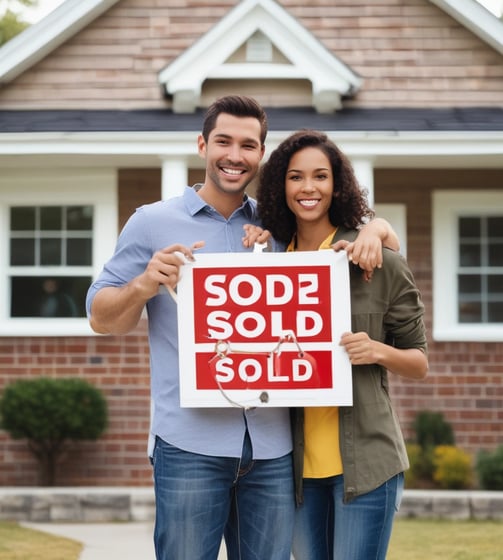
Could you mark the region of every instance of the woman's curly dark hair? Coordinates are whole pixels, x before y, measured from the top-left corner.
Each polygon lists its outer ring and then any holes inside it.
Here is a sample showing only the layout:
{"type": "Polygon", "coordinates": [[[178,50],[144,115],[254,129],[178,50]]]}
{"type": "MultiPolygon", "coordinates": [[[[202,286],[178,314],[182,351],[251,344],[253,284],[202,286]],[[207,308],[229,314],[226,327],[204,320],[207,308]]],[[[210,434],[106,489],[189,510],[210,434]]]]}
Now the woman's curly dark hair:
{"type": "Polygon", "coordinates": [[[269,230],[276,240],[289,243],[296,231],[296,218],[292,211],[288,208],[285,193],[285,179],[289,163],[293,155],[304,148],[311,147],[319,148],[328,158],[331,164],[334,183],[333,188],[333,199],[329,211],[330,222],[336,227],[343,226],[349,229],[357,229],[364,223],[366,218],[373,218],[374,212],[368,207],[366,192],[360,188],[349,160],[331,140],[323,133],[317,131],[305,129],[292,134],[275,149],[261,169],[259,185],[257,191],[258,212],[264,228],[269,230]]]}

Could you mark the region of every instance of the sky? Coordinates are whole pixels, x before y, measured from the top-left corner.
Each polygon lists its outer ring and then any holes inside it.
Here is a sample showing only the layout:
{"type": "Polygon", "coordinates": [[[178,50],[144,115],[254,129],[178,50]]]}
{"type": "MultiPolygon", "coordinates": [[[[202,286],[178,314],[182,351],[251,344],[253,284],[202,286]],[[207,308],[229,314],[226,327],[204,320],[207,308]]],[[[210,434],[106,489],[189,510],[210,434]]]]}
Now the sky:
{"type": "MultiPolygon", "coordinates": [[[[22,12],[23,14],[23,18],[31,23],[35,23],[45,16],[61,4],[65,0],[39,0],[39,6],[36,8],[23,8],[22,12]]],[[[489,10],[493,12],[495,15],[500,16],[503,9],[503,0],[477,0],[489,10]]],[[[2,4],[1,0],[0,1],[0,7],[2,4]]]]}

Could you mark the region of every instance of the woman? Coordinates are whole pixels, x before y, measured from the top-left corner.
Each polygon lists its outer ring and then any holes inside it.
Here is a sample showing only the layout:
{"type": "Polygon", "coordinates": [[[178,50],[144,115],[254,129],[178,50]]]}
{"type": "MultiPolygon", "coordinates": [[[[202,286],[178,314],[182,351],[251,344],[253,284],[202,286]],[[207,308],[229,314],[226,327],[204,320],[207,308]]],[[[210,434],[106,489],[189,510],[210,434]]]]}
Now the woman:
{"type": "MultiPolygon", "coordinates": [[[[371,282],[365,282],[361,271],[353,264],[350,269],[352,332],[344,333],[339,343],[346,349],[352,365],[353,381],[353,407],[317,407],[293,410],[292,415],[294,434],[298,510],[297,514],[293,550],[296,560],[384,560],[391,534],[393,519],[400,502],[403,488],[403,471],[409,467],[403,437],[389,398],[387,371],[409,378],[423,379],[427,374],[426,335],[423,320],[423,305],[412,275],[405,261],[398,253],[383,249],[383,266],[375,271],[371,282]]],[[[339,240],[354,240],[360,227],[372,215],[348,159],[323,133],[305,130],[293,134],[279,145],[262,168],[257,196],[259,213],[264,226],[277,240],[288,243],[288,251],[309,251],[328,248],[339,240]]]]}

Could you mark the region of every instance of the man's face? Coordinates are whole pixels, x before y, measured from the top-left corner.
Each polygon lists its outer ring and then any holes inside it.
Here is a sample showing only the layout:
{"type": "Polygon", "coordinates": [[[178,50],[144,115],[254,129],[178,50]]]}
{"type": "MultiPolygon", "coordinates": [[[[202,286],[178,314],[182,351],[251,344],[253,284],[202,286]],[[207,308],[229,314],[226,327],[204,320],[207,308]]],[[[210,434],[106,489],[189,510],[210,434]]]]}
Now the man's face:
{"type": "Polygon", "coordinates": [[[257,174],[261,160],[264,154],[264,147],[261,143],[260,138],[261,128],[258,120],[251,117],[237,117],[223,113],[218,116],[215,127],[210,133],[207,144],[201,134],[198,139],[198,147],[200,156],[206,159],[206,173],[205,186],[212,189],[221,194],[242,194],[247,186],[257,174]]]}

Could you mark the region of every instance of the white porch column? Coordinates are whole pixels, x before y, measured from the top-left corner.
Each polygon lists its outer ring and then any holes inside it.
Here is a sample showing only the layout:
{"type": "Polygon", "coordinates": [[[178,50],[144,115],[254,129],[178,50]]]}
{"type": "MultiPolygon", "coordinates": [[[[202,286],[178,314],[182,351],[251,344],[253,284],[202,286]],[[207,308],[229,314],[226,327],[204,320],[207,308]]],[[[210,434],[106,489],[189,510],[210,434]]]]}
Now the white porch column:
{"type": "Polygon", "coordinates": [[[163,200],[171,198],[182,194],[184,189],[188,184],[188,166],[186,158],[179,156],[181,157],[166,157],[162,159],[162,172],[161,195],[163,200]]]}
{"type": "Polygon", "coordinates": [[[370,208],[374,208],[374,186],[373,161],[369,158],[353,158],[351,161],[356,177],[361,187],[368,191],[368,203],[370,208]]]}

